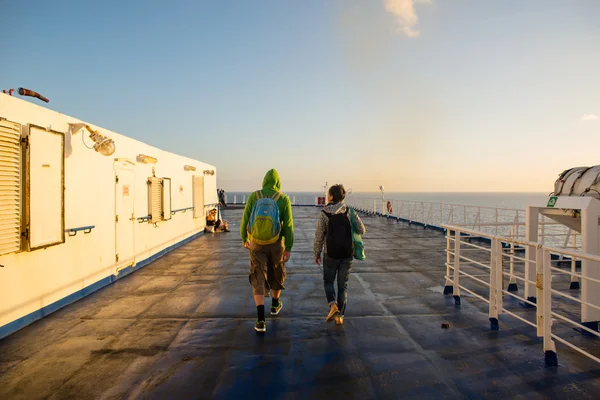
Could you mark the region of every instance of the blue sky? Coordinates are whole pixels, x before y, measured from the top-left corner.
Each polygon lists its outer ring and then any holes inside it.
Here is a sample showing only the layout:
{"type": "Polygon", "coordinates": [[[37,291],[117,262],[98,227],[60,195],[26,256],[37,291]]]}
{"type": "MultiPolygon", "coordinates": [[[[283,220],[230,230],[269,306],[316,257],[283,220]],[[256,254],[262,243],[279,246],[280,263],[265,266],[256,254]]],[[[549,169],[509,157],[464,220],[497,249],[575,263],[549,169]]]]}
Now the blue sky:
{"type": "Polygon", "coordinates": [[[49,107],[170,151],[217,165],[220,185],[230,191],[255,189],[268,169],[277,168],[287,191],[318,191],[324,182],[340,182],[359,191],[375,191],[381,183],[390,191],[550,191],[558,173],[573,166],[600,164],[600,44],[600,0],[513,0],[491,1],[470,0],[174,1],[18,1],[0,0],[0,15],[10,15],[10,22],[0,26],[4,56],[0,69],[0,88],[23,86],[37,91],[50,99],[49,107]]]}

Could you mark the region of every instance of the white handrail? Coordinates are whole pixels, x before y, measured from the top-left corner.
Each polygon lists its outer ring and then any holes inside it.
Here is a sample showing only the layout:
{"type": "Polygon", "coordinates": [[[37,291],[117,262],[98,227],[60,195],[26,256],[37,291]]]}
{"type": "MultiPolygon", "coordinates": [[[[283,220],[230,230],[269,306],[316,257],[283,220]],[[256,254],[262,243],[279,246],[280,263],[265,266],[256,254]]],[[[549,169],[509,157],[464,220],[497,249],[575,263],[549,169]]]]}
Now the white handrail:
{"type": "Polygon", "coordinates": [[[578,315],[577,310],[569,309],[570,304],[576,303],[581,307],[600,309],[600,304],[594,304],[562,292],[561,281],[552,282],[552,273],[567,275],[584,281],[600,283],[600,280],[577,273],[572,266],[575,261],[600,262],[600,256],[586,253],[576,250],[543,245],[539,243],[484,233],[464,226],[442,224],[446,232],[446,284],[444,293],[449,293],[448,289],[452,290],[456,304],[460,304],[460,291],[462,290],[489,304],[489,319],[493,329],[499,329],[498,319],[501,314],[507,314],[537,328],[538,337],[543,337],[543,348],[547,365],[557,365],[555,340],[573,349],[595,361],[600,362],[599,354],[591,354],[595,349],[591,346],[592,350],[585,348],[585,342],[578,341],[576,345],[569,341],[570,336],[560,337],[565,331],[553,330],[553,321],[565,322],[578,328],[581,332],[591,336],[600,337],[600,334],[593,325],[596,322],[582,322],[573,320],[569,315],[578,315]],[[506,296],[510,296],[521,301],[526,305],[537,308],[535,324],[506,309],[503,299],[506,296]],[[509,277],[511,283],[517,281],[533,284],[535,288],[535,298],[524,298],[504,289],[504,276],[509,277]],[[535,270],[536,282],[532,282],[525,276],[517,276],[514,270],[514,259],[530,261],[535,270]],[[475,259],[461,254],[462,246],[470,246],[480,254],[483,250],[489,252],[489,258],[475,259]],[[530,260],[515,256],[512,251],[516,245],[532,249],[530,260]],[[489,291],[487,299],[466,286],[469,281],[489,291]],[[567,271],[552,265],[558,262],[566,255],[572,259],[567,271]],[[466,241],[476,238],[489,240],[489,248],[482,245],[475,245],[466,241]],[[503,271],[505,257],[511,260],[509,274],[503,271]],[[468,273],[460,268],[464,264],[470,267],[469,272],[476,268],[476,272],[468,273]],[[560,307],[553,308],[553,302],[563,301],[560,307]],[[507,249],[503,249],[503,243],[510,245],[507,249]],[[557,260],[552,257],[560,256],[557,260]]]}

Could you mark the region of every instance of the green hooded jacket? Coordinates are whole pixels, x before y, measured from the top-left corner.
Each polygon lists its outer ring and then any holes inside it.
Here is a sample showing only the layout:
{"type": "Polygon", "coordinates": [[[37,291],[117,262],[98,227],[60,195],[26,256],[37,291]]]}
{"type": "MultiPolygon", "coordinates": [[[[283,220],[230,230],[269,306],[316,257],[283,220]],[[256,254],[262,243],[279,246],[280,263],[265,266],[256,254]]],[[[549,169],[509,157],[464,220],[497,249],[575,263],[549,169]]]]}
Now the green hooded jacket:
{"type": "MultiPolygon", "coordinates": [[[[280,237],[282,237],[284,241],[286,251],[291,251],[294,240],[294,230],[291,203],[289,197],[282,193],[277,202],[282,228],[280,237]]],[[[281,184],[278,172],[274,169],[270,169],[265,175],[262,185],[262,193],[264,197],[271,197],[281,188],[281,184]]],[[[248,240],[247,226],[254,207],[258,199],[255,191],[249,195],[244,211],[240,227],[240,235],[244,243],[248,240]]]]}

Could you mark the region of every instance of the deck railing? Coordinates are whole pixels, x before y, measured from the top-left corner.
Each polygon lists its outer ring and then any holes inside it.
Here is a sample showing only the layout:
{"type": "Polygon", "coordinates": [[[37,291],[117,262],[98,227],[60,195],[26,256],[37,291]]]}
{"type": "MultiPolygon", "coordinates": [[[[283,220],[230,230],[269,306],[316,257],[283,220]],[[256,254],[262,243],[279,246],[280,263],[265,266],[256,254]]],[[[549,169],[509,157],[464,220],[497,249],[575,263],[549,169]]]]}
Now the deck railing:
{"type": "MultiPolygon", "coordinates": [[[[350,196],[345,201],[358,210],[369,214],[378,215],[421,226],[442,229],[443,225],[460,226],[491,235],[501,236],[516,239],[525,239],[525,209],[518,209],[497,207],[464,205],[435,202],[373,198],[362,198],[350,196]]],[[[576,249],[580,247],[580,238],[578,233],[544,216],[540,216],[539,227],[539,233],[540,243],[560,247],[576,249]]]]}
{"type": "MultiPolygon", "coordinates": [[[[357,197],[353,195],[348,195],[345,202],[358,210],[368,214],[383,216],[412,224],[420,225],[426,228],[435,228],[442,230],[444,224],[469,228],[483,233],[515,239],[525,239],[525,210],[523,209],[468,205],[408,200],[357,197]]],[[[580,249],[580,234],[544,216],[540,216],[538,237],[541,244],[572,249],[580,249]]],[[[289,195],[293,206],[314,206],[319,204],[318,197],[310,195],[289,195]]],[[[228,204],[245,204],[248,194],[225,195],[228,204]]]]}
{"type": "Polygon", "coordinates": [[[492,329],[499,329],[499,317],[503,314],[509,315],[535,328],[539,337],[543,337],[543,348],[547,365],[557,365],[555,340],[600,363],[600,355],[593,343],[583,340],[569,341],[573,336],[571,331],[554,323],[566,323],[582,333],[584,337],[600,338],[597,321],[581,322],[581,316],[600,312],[600,301],[593,301],[599,298],[586,291],[595,289],[591,285],[600,283],[600,280],[594,279],[577,272],[575,265],[584,261],[600,263],[600,257],[593,255],[567,249],[551,247],[518,239],[491,235],[461,226],[443,224],[447,234],[446,284],[443,294],[453,294],[456,304],[460,305],[462,291],[489,304],[489,318],[492,329]],[[533,285],[535,292],[530,296],[519,296],[511,286],[518,281],[526,285],[533,285]],[[572,291],[572,283],[575,278],[584,282],[581,295],[572,291]],[[530,255],[529,260],[511,250],[516,247],[529,248],[530,255]],[[472,239],[488,238],[490,245],[484,245],[472,239]],[[528,268],[535,268],[535,281],[530,280],[528,268]],[[565,256],[570,258],[567,268],[562,268],[565,256]],[[528,309],[536,308],[535,317],[528,309]],[[506,271],[507,263],[511,267],[506,271]]]}
{"type": "MultiPolygon", "coordinates": [[[[292,205],[297,206],[314,206],[318,205],[318,197],[310,195],[289,195],[292,205]]],[[[227,204],[242,205],[246,204],[247,199],[250,193],[244,194],[225,195],[225,200],[227,204]]]]}

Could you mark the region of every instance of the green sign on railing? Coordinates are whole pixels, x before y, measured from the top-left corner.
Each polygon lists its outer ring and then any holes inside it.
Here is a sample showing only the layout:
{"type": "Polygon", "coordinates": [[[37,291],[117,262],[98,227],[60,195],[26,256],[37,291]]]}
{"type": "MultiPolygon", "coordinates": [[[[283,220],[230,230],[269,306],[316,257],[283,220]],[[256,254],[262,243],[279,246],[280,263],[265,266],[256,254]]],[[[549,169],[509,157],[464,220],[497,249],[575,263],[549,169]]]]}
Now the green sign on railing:
{"type": "Polygon", "coordinates": [[[547,207],[551,207],[551,208],[555,206],[558,198],[557,196],[551,196],[548,201],[547,206],[547,207]]]}

